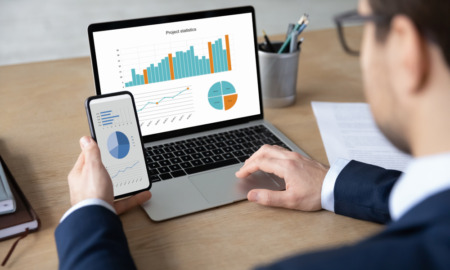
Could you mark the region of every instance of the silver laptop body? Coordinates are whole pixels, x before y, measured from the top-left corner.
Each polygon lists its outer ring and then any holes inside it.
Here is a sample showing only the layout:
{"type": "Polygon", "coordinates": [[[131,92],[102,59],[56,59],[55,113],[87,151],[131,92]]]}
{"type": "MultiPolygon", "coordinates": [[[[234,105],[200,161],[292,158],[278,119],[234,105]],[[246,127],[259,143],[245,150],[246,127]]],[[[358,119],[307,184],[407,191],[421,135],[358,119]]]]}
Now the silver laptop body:
{"type": "MultiPolygon", "coordinates": [[[[280,131],[264,119],[259,77],[254,8],[250,7],[235,8],[124,21],[94,24],[88,28],[93,68],[97,94],[128,90],[134,94],[146,148],[152,149],[161,145],[172,145],[178,142],[211,135],[263,126],[276,136],[283,146],[303,155],[308,156],[280,131]],[[167,27],[166,36],[176,39],[181,35],[190,35],[194,38],[198,30],[208,32],[209,26],[217,32],[222,31],[222,35],[212,34],[199,43],[187,38],[186,44],[192,42],[193,46],[171,48],[172,52],[157,65],[149,65],[152,58],[143,58],[138,61],[148,60],[143,67],[130,69],[138,65],[128,60],[135,58],[133,48],[128,43],[133,35],[128,33],[127,40],[118,40],[125,31],[155,31],[159,27],[167,27]],[[192,116],[196,117],[200,124],[186,125],[181,128],[161,129],[161,125],[185,121],[192,116]],[[154,89],[168,93],[153,100],[144,100],[141,96],[149,97],[154,93],[159,93],[154,89]],[[179,92],[170,92],[157,88],[164,85],[177,86],[179,92]],[[164,118],[156,119],[152,112],[168,114],[169,110],[172,114],[164,118]],[[121,81],[112,76],[117,71],[120,75],[121,81]],[[193,86],[190,93],[191,88],[181,88],[180,84],[193,86]],[[174,109],[171,104],[181,106],[179,111],[174,109]],[[183,29],[178,28],[176,23],[183,23],[183,29]],[[219,121],[210,120],[211,117],[219,117],[219,121]],[[203,103],[197,103],[204,95],[203,103]],[[257,108],[252,111],[245,108],[257,108]],[[227,118],[227,113],[234,115],[227,118]],[[116,48],[111,43],[117,43],[116,48]],[[127,57],[121,58],[124,53],[127,57]]],[[[160,179],[152,183],[152,199],[144,204],[143,208],[152,220],[161,221],[246,199],[248,191],[255,188],[262,188],[274,190],[285,190],[284,180],[270,174],[258,172],[245,179],[237,179],[234,174],[243,164],[244,159],[234,164],[164,180],[160,179]]],[[[136,51],[142,52],[144,47],[137,47],[136,51]]],[[[167,49],[161,45],[160,50],[167,49]]]]}

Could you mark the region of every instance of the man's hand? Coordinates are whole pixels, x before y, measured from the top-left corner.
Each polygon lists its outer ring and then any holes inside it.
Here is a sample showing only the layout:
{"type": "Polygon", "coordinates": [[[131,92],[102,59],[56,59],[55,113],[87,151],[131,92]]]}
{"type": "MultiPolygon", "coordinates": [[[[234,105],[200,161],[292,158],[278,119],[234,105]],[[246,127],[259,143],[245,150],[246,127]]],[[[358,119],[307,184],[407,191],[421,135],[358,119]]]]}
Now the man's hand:
{"type": "Polygon", "coordinates": [[[323,182],[329,168],[318,162],[305,157],[295,152],[289,151],[281,147],[277,146],[264,145],[246,161],[244,165],[236,174],[237,177],[244,178],[259,170],[272,173],[285,180],[286,184],[286,191],[275,191],[260,189],[250,190],[247,196],[249,200],[264,205],[294,209],[305,211],[316,211],[322,209],[321,204],[321,191],[323,182]]]}
{"type": "Polygon", "coordinates": [[[112,181],[101,160],[100,151],[95,141],[90,137],[85,137],[80,138],[80,144],[82,151],[71,172],[69,173],[68,178],[71,200],[71,204],[74,205],[86,199],[95,198],[103,200],[112,205],[116,210],[117,214],[120,214],[143,203],[151,198],[151,194],[148,190],[126,199],[118,201],[114,203],[114,199],[112,181]]]}

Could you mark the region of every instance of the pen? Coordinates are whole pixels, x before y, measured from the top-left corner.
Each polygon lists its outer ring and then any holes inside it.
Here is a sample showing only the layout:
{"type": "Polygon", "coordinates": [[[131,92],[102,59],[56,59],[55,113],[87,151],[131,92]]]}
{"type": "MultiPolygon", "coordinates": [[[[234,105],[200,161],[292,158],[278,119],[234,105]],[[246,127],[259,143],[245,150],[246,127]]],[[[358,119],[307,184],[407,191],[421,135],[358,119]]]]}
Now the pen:
{"type": "Polygon", "coordinates": [[[275,52],[275,50],[266,33],[263,29],[262,31],[264,36],[264,38],[266,42],[267,46],[266,46],[270,53],[271,52],[275,52]]]}
{"type": "Polygon", "coordinates": [[[297,46],[297,50],[299,50],[302,43],[303,43],[304,39],[303,37],[298,41],[297,46]]]}
{"type": "MultiPolygon", "coordinates": [[[[293,30],[294,31],[298,31],[299,29],[299,28],[303,27],[302,30],[303,31],[306,26],[303,25],[307,25],[309,23],[307,19],[309,16],[308,14],[304,14],[299,20],[295,26],[293,30]]],[[[283,52],[290,43],[291,39],[291,35],[289,35],[286,40],[283,44],[278,52],[278,54],[284,53],[283,52]]]]}

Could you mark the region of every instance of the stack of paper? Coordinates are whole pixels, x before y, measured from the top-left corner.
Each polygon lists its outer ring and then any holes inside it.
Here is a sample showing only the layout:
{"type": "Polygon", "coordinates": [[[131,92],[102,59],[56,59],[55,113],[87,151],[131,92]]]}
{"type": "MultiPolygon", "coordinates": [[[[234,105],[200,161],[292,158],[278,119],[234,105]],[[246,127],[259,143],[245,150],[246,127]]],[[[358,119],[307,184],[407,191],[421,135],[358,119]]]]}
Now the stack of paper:
{"type": "Polygon", "coordinates": [[[404,170],[411,159],[411,157],[399,151],[385,138],[376,125],[367,103],[340,103],[318,102],[312,102],[312,107],[317,120],[321,135],[330,165],[331,165],[339,158],[355,160],[389,169],[404,170]]]}

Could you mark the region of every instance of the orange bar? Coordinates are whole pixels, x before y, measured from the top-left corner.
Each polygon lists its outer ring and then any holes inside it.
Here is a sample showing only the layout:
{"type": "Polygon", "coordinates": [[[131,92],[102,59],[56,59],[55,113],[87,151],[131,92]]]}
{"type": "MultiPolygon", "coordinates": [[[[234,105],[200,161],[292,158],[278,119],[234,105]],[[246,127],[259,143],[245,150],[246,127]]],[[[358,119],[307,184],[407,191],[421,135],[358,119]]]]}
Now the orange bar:
{"type": "Polygon", "coordinates": [[[147,71],[145,68],[143,71],[144,76],[144,80],[145,84],[148,84],[148,76],[147,71]]]}
{"type": "Polygon", "coordinates": [[[172,80],[176,79],[174,77],[174,70],[173,63],[172,54],[168,54],[169,59],[170,71],[171,76],[171,80],[172,80]]]}
{"type": "Polygon", "coordinates": [[[214,73],[213,56],[212,53],[212,47],[211,42],[208,42],[209,53],[210,65],[211,73],[214,73]]]}
{"type": "Polygon", "coordinates": [[[231,62],[230,51],[229,40],[229,36],[227,35],[225,35],[226,46],[227,54],[228,70],[231,71],[231,62]]]}

